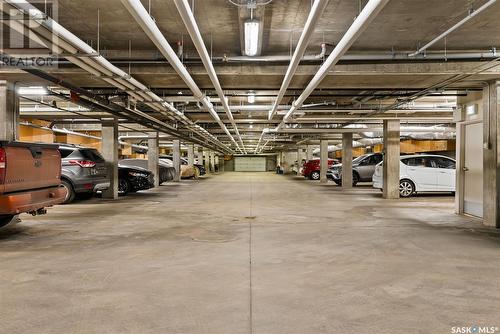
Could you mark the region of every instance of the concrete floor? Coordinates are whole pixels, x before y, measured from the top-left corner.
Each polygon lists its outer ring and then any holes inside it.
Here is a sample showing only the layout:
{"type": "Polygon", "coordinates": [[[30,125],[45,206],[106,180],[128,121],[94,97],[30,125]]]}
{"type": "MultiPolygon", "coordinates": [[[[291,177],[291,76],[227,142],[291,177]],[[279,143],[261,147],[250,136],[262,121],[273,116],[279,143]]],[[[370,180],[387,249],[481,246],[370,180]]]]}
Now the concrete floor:
{"type": "Polygon", "coordinates": [[[47,216],[23,218],[24,222],[0,234],[0,305],[1,333],[11,333],[330,333],[450,333],[452,326],[486,325],[500,327],[500,233],[484,228],[476,221],[453,214],[453,197],[426,196],[394,201],[383,200],[379,192],[366,186],[344,193],[332,183],[326,186],[299,178],[265,173],[227,173],[196,181],[186,181],[112,201],[96,199],[50,209],[47,216]]]}

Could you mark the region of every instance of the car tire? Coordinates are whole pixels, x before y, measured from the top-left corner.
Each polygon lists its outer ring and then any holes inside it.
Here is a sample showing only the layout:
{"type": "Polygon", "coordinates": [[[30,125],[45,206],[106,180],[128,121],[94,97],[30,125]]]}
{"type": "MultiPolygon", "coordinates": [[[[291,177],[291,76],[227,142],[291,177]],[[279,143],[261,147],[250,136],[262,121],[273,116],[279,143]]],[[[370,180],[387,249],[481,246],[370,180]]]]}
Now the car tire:
{"type": "Polygon", "coordinates": [[[356,186],[359,181],[359,175],[357,173],[353,173],[352,181],[352,185],[355,186],[356,186]]]}
{"type": "Polygon", "coordinates": [[[341,180],[335,180],[333,181],[337,184],[335,185],[342,186],[342,184],[341,180]]]}
{"type": "Polygon", "coordinates": [[[405,179],[401,180],[400,179],[399,189],[400,197],[405,198],[411,197],[415,192],[415,186],[413,182],[409,180],[405,179]]]}
{"type": "Polygon", "coordinates": [[[62,204],[68,204],[74,201],[76,194],[73,187],[70,182],[66,180],[62,180],[61,182],[61,186],[65,188],[67,192],[67,194],[62,204]]]}
{"type": "Polygon", "coordinates": [[[313,171],[310,175],[310,179],[313,180],[320,180],[320,172],[318,171],[313,171]]]}
{"type": "Polygon", "coordinates": [[[15,215],[0,215],[0,228],[1,228],[9,224],[14,219],[15,215]]]}
{"type": "Polygon", "coordinates": [[[121,178],[119,179],[118,188],[118,193],[121,195],[126,195],[130,192],[132,191],[131,188],[130,182],[128,180],[121,178]]]}

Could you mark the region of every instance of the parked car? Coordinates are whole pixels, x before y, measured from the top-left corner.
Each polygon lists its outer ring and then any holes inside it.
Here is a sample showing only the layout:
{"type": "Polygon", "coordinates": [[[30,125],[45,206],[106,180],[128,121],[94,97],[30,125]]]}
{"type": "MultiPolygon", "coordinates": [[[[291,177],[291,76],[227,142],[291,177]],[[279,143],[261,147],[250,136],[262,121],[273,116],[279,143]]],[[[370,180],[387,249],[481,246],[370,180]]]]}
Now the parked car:
{"type": "MultiPolygon", "coordinates": [[[[353,177],[352,176],[353,186],[355,186],[359,182],[371,182],[375,169],[376,165],[383,160],[383,153],[371,153],[369,154],[362,155],[356,158],[352,161],[353,177]]],[[[342,185],[342,164],[334,164],[327,172],[327,178],[332,180],[338,185],[342,185]]]]}
{"type": "MultiPolygon", "coordinates": [[[[312,180],[319,180],[320,178],[320,159],[313,159],[304,163],[303,167],[302,168],[302,174],[303,176],[312,180]]],[[[334,159],[328,159],[328,168],[329,168],[333,165],[339,162],[338,160],[334,159]]]]}
{"type": "Polygon", "coordinates": [[[131,192],[136,192],[142,190],[146,190],[154,187],[154,174],[150,171],[146,169],[140,167],[130,166],[125,166],[118,163],[118,173],[119,177],[118,190],[119,194],[125,195],[131,192]]]}
{"type": "MultiPolygon", "coordinates": [[[[173,180],[175,172],[175,169],[172,164],[159,160],[159,183],[161,184],[165,182],[173,180]]],[[[119,164],[123,166],[140,167],[148,170],[148,159],[124,159],[119,161],[119,164]]]]}
{"type": "MultiPolygon", "coordinates": [[[[419,155],[403,156],[400,159],[400,180],[399,191],[401,197],[409,197],[418,192],[455,192],[455,172],[456,165],[455,160],[445,156],[424,154],[419,155]]],[[[376,166],[373,178],[373,188],[383,189],[383,161],[376,166]]]]}
{"type": "Polygon", "coordinates": [[[73,201],[78,194],[91,195],[99,191],[109,188],[110,182],[106,165],[105,160],[97,150],[93,148],[89,148],[75,145],[63,144],[59,144],[59,150],[61,157],[61,184],[66,190],[67,194],[64,203],[69,203],[73,201]]]}
{"type": "Polygon", "coordinates": [[[16,216],[21,213],[30,213],[34,215],[46,213],[46,207],[62,203],[66,196],[66,190],[61,185],[61,157],[56,145],[0,141],[0,228],[14,221],[16,216]]]}
{"type": "MultiPolygon", "coordinates": [[[[187,159],[181,158],[181,178],[195,178],[199,176],[199,174],[197,174],[198,170],[198,169],[192,166],[189,166],[188,163],[187,159]]],[[[165,162],[168,161],[173,162],[173,156],[171,155],[160,155],[160,160],[165,162]]]]}

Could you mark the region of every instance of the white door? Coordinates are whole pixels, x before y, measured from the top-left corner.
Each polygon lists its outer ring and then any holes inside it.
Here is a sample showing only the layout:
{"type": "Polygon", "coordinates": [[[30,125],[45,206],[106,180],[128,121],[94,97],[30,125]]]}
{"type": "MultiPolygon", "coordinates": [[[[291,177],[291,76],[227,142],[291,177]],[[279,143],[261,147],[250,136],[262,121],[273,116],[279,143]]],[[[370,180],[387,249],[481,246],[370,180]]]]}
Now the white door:
{"type": "Polygon", "coordinates": [[[483,123],[476,123],[474,124],[465,125],[465,132],[464,145],[465,149],[464,154],[464,201],[463,205],[464,213],[479,217],[483,217],[483,149],[482,145],[483,141],[483,123]]]}
{"type": "Polygon", "coordinates": [[[437,168],[433,168],[431,162],[429,158],[424,156],[425,157],[416,157],[407,159],[406,163],[407,165],[406,171],[408,176],[414,181],[416,187],[416,191],[436,191],[437,185],[437,168]]]}
{"type": "Polygon", "coordinates": [[[266,158],[264,157],[235,157],[235,171],[238,172],[265,172],[266,170],[266,158]]]}
{"type": "Polygon", "coordinates": [[[454,160],[442,157],[437,157],[433,158],[434,163],[438,169],[437,181],[438,185],[438,191],[448,191],[452,192],[455,191],[455,169],[456,165],[454,160]]]}

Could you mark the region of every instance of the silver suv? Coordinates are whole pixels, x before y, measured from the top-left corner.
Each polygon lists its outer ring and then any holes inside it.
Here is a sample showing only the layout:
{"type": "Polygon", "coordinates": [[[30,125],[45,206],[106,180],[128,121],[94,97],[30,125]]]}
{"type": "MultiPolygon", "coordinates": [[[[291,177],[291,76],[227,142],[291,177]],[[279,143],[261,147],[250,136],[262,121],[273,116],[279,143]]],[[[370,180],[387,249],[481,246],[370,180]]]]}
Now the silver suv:
{"type": "Polygon", "coordinates": [[[67,189],[67,194],[64,203],[69,203],[73,201],[77,194],[81,194],[90,196],[96,192],[109,188],[110,182],[107,171],[105,160],[96,149],[67,144],[60,144],[59,151],[61,155],[61,184],[67,189]]]}
{"type": "MultiPolygon", "coordinates": [[[[359,182],[371,182],[373,175],[375,171],[375,166],[383,160],[383,153],[371,153],[360,156],[356,158],[352,161],[353,169],[353,185],[355,185],[359,182]]],[[[342,164],[334,164],[327,172],[327,177],[335,182],[336,184],[341,185],[342,183],[342,164]]]]}

